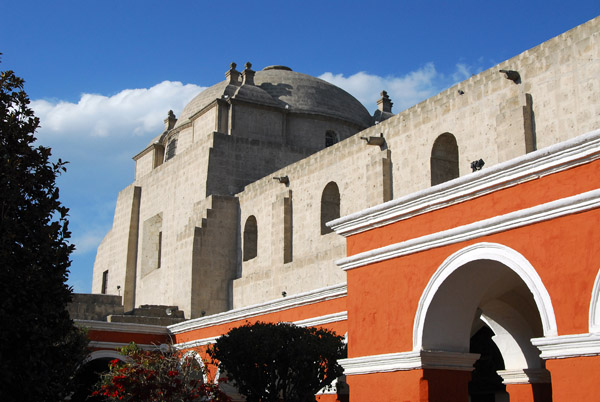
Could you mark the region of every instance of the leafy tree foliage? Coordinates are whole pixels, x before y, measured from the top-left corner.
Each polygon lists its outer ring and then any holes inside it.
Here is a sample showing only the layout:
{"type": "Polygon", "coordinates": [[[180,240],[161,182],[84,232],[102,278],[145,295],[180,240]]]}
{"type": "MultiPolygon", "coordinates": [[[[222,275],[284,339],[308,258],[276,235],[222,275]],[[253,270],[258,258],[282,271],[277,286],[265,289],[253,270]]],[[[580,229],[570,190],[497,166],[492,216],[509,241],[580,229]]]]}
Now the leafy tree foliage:
{"type": "Polygon", "coordinates": [[[315,401],[315,394],[321,389],[329,385],[344,372],[337,360],[346,356],[346,348],[342,337],[322,328],[305,328],[286,323],[271,324],[258,322],[235,328],[218,339],[209,354],[220,362],[219,368],[227,374],[228,379],[234,382],[241,394],[246,396],[248,402],[269,402],[273,401],[300,402],[315,401]]]}
{"type": "Polygon", "coordinates": [[[69,390],[70,380],[77,366],[87,354],[87,338],[75,327],[66,310],[72,293],[66,282],[73,246],[66,241],[70,236],[67,219],[68,210],[59,202],[59,191],[55,182],[57,175],[65,170],[65,162],[51,163],[51,149],[33,144],[36,140],[34,134],[40,123],[29,107],[29,99],[23,88],[23,80],[10,71],[2,71],[0,75],[0,306],[0,372],[0,392],[2,401],[56,401],[62,399],[69,390]]]}
{"type": "Polygon", "coordinates": [[[102,377],[98,390],[94,392],[92,396],[103,396],[109,401],[162,402],[202,401],[221,402],[228,402],[230,399],[220,391],[219,386],[213,382],[204,382],[205,368],[199,364],[193,355],[182,355],[177,351],[171,349],[151,351],[144,351],[138,348],[134,342],[121,349],[121,353],[126,357],[126,361],[113,360],[110,364],[110,371],[102,377]]]}

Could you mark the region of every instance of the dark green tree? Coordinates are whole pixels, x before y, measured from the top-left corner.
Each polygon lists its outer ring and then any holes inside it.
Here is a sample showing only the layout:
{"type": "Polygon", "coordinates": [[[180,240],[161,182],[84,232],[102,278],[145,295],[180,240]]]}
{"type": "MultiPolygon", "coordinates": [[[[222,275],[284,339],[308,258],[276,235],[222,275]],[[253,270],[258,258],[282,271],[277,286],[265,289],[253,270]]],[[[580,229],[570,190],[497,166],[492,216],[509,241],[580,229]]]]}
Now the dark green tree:
{"type": "Polygon", "coordinates": [[[68,209],[61,204],[55,178],[65,170],[65,161],[51,162],[51,148],[36,145],[35,132],[40,122],[29,107],[29,99],[23,88],[24,81],[11,71],[1,71],[0,77],[0,323],[0,401],[58,401],[68,394],[73,374],[87,353],[87,338],[75,327],[65,308],[73,293],[66,283],[71,253],[75,247],[66,241],[70,236],[67,218],[68,209]]]}
{"type": "Polygon", "coordinates": [[[238,389],[241,394],[246,396],[248,402],[274,402],[282,400],[288,402],[315,402],[315,394],[321,389],[330,385],[335,379],[343,374],[343,369],[336,360],[346,356],[346,347],[341,336],[322,328],[305,328],[286,323],[275,324],[258,322],[234,328],[218,339],[209,353],[214,358],[218,360],[220,368],[238,389]]]}

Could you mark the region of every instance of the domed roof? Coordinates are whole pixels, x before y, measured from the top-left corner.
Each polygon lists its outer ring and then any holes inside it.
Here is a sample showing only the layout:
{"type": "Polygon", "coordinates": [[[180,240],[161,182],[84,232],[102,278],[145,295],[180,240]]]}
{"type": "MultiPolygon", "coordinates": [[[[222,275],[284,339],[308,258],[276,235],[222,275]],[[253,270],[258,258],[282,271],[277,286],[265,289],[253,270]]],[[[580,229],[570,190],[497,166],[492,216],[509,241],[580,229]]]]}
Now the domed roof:
{"type": "MultiPolygon", "coordinates": [[[[313,114],[338,118],[366,128],[370,125],[372,117],[363,105],[349,93],[336,86],[318,78],[296,72],[285,66],[270,66],[255,73],[254,80],[256,88],[251,92],[252,98],[256,103],[281,106],[283,108],[288,107],[290,112],[313,114]]],[[[188,103],[183,110],[175,126],[180,126],[188,122],[191,116],[198,112],[215,100],[224,96],[236,98],[238,94],[242,95],[240,89],[245,87],[229,84],[225,80],[204,90],[188,103]]],[[[249,99],[247,95],[242,99],[249,99]]]]}

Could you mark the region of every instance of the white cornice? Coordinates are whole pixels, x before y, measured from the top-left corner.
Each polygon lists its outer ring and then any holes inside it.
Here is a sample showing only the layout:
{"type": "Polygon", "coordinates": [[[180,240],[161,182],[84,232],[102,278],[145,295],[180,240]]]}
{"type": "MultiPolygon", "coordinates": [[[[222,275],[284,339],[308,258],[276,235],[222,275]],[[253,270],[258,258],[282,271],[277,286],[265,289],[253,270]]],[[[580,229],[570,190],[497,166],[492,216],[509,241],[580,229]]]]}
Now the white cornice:
{"type": "Polygon", "coordinates": [[[537,338],[533,338],[531,341],[541,352],[540,358],[545,359],[557,359],[588,356],[596,356],[600,355],[600,333],[589,333],[585,334],[567,335],[560,336],[537,338]]]}
{"type": "MultiPolygon", "coordinates": [[[[103,349],[116,350],[120,348],[124,347],[128,345],[128,343],[114,342],[94,341],[90,341],[88,345],[91,348],[103,349]]],[[[146,344],[136,344],[140,349],[147,350],[153,350],[158,349],[158,345],[146,344]]]]}
{"type": "Polygon", "coordinates": [[[496,373],[501,376],[503,380],[503,384],[522,384],[545,383],[551,383],[551,378],[550,373],[546,369],[540,368],[534,369],[522,369],[500,370],[496,373]]]}
{"type": "Polygon", "coordinates": [[[200,339],[186,342],[178,343],[173,345],[176,349],[183,350],[190,349],[206,345],[214,344],[216,341],[221,335],[213,337],[200,339]]]}
{"type": "MultiPolygon", "coordinates": [[[[322,325],[335,322],[343,321],[347,320],[347,312],[345,311],[343,312],[335,313],[331,314],[307,319],[294,322],[292,322],[296,325],[303,327],[308,327],[322,325]]],[[[221,335],[211,337],[180,343],[174,345],[176,348],[181,350],[194,348],[210,344],[214,344],[221,335]]]]}
{"type": "Polygon", "coordinates": [[[332,221],[328,225],[340,235],[348,236],[392,223],[468,200],[550,174],[571,168],[600,158],[600,128],[572,139],[522,156],[432,187],[332,221]]]}
{"type": "Polygon", "coordinates": [[[348,270],[381,261],[430,249],[473,239],[568,215],[600,207],[600,189],[584,193],[543,204],[465,225],[372,250],[341,259],[335,262],[344,270],[348,270]]]}
{"type": "Polygon", "coordinates": [[[263,303],[232,310],[171,325],[167,328],[173,333],[176,334],[217,325],[246,319],[252,317],[280,311],[342,297],[345,297],[347,292],[345,283],[331,286],[293,295],[263,303]]]}
{"type": "Polygon", "coordinates": [[[149,334],[165,335],[169,333],[168,327],[153,325],[132,323],[110,322],[86,320],[77,320],[73,320],[77,326],[89,329],[95,331],[124,332],[130,333],[149,334]]]}
{"type": "Polygon", "coordinates": [[[296,325],[302,327],[312,327],[324,325],[331,323],[342,321],[347,321],[347,311],[342,311],[344,312],[340,312],[322,316],[307,319],[293,322],[296,325]]]}
{"type": "Polygon", "coordinates": [[[453,352],[431,351],[413,351],[407,352],[384,354],[338,360],[344,369],[344,375],[355,375],[419,369],[442,369],[464,371],[472,371],[474,362],[481,356],[477,354],[453,352]]]}

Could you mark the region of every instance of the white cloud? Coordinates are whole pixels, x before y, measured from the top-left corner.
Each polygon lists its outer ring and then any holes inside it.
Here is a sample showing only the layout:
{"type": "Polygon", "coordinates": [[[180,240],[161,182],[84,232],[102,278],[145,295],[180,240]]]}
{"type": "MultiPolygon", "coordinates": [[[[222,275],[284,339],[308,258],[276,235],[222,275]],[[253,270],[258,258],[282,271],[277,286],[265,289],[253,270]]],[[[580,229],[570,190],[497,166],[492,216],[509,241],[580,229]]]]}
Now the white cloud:
{"type": "Polygon", "coordinates": [[[73,103],[61,101],[55,102],[44,100],[35,100],[31,102],[31,107],[42,122],[39,134],[57,136],[96,136],[103,137],[129,135],[138,136],[162,131],[163,120],[170,109],[178,112],[197,94],[205,88],[190,84],[184,85],[180,82],[164,81],[150,88],[138,89],[126,89],[112,96],[107,96],[95,94],[83,94],[77,103],[73,103]]]}
{"type": "Polygon", "coordinates": [[[471,68],[465,64],[456,64],[455,72],[448,76],[437,71],[433,63],[427,63],[423,67],[402,76],[381,76],[360,72],[347,77],[342,74],[324,73],[319,78],[338,86],[350,93],[363,103],[371,113],[375,110],[377,101],[382,90],[386,90],[394,104],[394,114],[418,103],[438,93],[452,85],[471,76],[471,68]]]}

